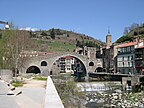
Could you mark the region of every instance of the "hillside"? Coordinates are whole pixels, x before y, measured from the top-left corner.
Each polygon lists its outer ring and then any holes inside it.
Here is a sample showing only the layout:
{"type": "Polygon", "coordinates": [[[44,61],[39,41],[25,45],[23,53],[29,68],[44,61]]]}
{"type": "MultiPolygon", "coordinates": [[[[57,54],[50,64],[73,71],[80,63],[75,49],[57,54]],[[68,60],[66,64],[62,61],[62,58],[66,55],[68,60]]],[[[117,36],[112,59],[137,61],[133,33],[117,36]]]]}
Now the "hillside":
{"type": "MultiPolygon", "coordinates": [[[[26,50],[40,51],[47,52],[71,52],[77,47],[82,47],[86,45],[86,46],[97,47],[104,45],[104,43],[89,36],[83,34],[75,33],[71,31],[62,30],[58,29],[49,29],[51,30],[43,31],[44,30],[40,31],[33,32],[31,31],[25,31],[15,30],[14,32],[18,31],[17,32],[20,37],[24,37],[25,38],[21,38],[21,42],[28,41],[30,42],[22,47],[26,50]]],[[[4,38],[3,37],[5,31],[3,30],[1,30],[0,33],[0,47],[2,47],[2,44],[1,44],[4,38]]]]}
{"type": "Polygon", "coordinates": [[[69,51],[73,51],[76,47],[80,47],[87,46],[96,47],[103,46],[104,44],[104,42],[102,42],[91,37],[84,34],[75,33],[71,31],[69,31],[58,29],[52,29],[45,31],[41,31],[31,32],[30,35],[31,33],[31,38],[35,44],[39,45],[41,46],[37,46],[37,48],[39,47],[43,48],[40,50],[45,50],[49,52],[54,52],[69,51]]]}
{"type": "Polygon", "coordinates": [[[124,36],[120,37],[116,42],[117,43],[126,42],[133,41],[133,40],[135,37],[144,38],[144,24],[133,24],[124,31],[126,31],[124,36]]]}

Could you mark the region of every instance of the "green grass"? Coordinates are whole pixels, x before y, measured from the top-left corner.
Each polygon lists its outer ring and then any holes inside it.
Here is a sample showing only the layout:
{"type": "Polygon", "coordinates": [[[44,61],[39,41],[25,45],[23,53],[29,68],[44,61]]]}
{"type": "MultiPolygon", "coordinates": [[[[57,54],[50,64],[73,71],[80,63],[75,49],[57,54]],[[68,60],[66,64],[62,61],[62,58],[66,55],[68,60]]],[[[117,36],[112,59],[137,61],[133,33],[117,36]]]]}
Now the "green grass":
{"type": "Polygon", "coordinates": [[[11,84],[15,87],[21,87],[26,83],[23,82],[15,81],[11,84]]]}
{"type": "Polygon", "coordinates": [[[50,52],[72,52],[76,47],[77,46],[66,43],[53,40],[54,41],[49,41],[37,40],[33,39],[33,42],[37,45],[41,46],[42,45],[46,45],[47,47],[46,51],[47,50],[50,52]]]}
{"type": "Polygon", "coordinates": [[[45,81],[48,79],[45,77],[36,77],[32,79],[36,80],[40,80],[45,81]]]}

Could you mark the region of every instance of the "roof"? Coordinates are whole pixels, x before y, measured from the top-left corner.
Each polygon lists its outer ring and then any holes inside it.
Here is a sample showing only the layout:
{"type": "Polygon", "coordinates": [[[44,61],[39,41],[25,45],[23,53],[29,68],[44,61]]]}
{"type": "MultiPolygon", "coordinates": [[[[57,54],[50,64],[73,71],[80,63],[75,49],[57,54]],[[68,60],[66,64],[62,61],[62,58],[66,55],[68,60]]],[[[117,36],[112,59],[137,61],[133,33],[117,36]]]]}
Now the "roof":
{"type": "Polygon", "coordinates": [[[62,58],[68,59],[71,59],[75,57],[70,56],[66,56],[62,58]]]}
{"type": "Polygon", "coordinates": [[[137,47],[136,49],[144,48],[144,45],[137,47]]]}
{"type": "Polygon", "coordinates": [[[130,43],[126,43],[119,46],[118,48],[122,48],[132,46],[136,45],[138,42],[128,42],[130,43]]]}
{"type": "Polygon", "coordinates": [[[64,57],[67,59],[71,59],[75,57],[69,56],[64,57]]]}

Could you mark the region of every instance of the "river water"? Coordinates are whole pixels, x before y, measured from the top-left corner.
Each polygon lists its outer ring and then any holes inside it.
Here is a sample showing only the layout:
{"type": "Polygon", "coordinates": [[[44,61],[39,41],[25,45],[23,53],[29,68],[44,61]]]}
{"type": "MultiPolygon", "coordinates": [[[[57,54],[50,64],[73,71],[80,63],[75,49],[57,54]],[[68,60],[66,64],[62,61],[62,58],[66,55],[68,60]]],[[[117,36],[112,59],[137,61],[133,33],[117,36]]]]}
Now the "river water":
{"type": "Polygon", "coordinates": [[[118,98],[118,95],[122,93],[122,87],[121,82],[113,82],[109,81],[111,82],[85,82],[77,83],[77,86],[81,88],[81,91],[85,92],[86,96],[85,107],[88,108],[104,108],[105,105],[111,104],[112,97],[115,96],[113,97],[118,98]]]}

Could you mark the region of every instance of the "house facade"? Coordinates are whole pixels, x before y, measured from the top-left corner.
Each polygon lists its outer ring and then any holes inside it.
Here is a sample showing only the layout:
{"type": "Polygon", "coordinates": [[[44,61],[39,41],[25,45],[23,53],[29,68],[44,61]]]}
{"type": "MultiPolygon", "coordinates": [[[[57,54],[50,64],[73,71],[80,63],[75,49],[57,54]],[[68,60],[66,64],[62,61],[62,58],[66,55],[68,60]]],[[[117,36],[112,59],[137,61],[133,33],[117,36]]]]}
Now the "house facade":
{"type": "Polygon", "coordinates": [[[138,75],[144,75],[144,46],[142,46],[135,49],[135,63],[136,71],[138,75]]]}
{"type": "Polygon", "coordinates": [[[135,45],[137,45],[137,42],[131,42],[123,44],[118,47],[117,62],[117,72],[121,73],[122,74],[135,74],[135,59],[134,61],[135,55],[135,45]]]}

